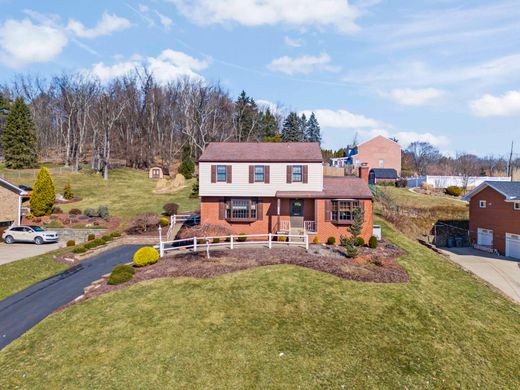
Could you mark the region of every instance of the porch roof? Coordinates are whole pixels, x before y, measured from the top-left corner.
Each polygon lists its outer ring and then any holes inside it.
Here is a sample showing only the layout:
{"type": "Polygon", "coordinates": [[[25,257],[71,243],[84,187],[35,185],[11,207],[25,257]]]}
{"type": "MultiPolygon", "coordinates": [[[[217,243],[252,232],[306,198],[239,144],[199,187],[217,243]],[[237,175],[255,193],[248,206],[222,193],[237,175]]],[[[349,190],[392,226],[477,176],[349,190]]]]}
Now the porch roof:
{"type": "Polygon", "coordinates": [[[368,186],[362,179],[355,177],[333,177],[324,176],[324,191],[276,191],[276,197],[281,198],[306,198],[339,199],[372,199],[373,195],[368,186]]]}

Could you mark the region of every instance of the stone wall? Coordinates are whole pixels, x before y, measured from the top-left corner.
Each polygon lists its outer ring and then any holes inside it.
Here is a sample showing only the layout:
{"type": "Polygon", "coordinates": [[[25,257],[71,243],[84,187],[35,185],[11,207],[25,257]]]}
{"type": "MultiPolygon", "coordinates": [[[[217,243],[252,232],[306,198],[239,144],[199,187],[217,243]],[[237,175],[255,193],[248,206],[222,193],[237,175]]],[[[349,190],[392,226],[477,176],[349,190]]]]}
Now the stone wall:
{"type": "Polygon", "coordinates": [[[88,234],[95,234],[96,238],[98,238],[104,234],[108,229],[78,229],[56,228],[49,228],[49,230],[57,232],[61,241],[73,240],[77,243],[81,243],[87,241],[88,234]]]}

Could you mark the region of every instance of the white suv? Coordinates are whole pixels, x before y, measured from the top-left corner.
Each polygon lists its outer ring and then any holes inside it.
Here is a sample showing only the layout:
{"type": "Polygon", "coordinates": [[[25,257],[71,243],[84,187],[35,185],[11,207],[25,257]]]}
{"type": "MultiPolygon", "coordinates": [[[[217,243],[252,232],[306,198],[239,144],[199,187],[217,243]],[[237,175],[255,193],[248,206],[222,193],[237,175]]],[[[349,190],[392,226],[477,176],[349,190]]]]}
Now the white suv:
{"type": "Polygon", "coordinates": [[[39,226],[16,226],[8,228],[2,235],[2,239],[8,244],[11,244],[15,242],[30,242],[34,243],[38,245],[45,243],[58,241],[58,233],[53,231],[47,231],[43,228],[39,226]]]}

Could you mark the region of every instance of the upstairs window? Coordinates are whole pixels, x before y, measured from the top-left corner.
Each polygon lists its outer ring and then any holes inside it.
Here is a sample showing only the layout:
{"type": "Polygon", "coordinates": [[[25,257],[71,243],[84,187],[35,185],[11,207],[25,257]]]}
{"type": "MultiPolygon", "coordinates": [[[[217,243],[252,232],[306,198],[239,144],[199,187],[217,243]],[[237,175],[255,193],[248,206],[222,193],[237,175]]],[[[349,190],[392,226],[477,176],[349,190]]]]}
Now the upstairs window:
{"type": "Polygon", "coordinates": [[[331,203],[331,221],[340,224],[351,224],[354,219],[354,211],[360,207],[360,202],[353,200],[333,200],[331,203]]]}
{"type": "Polygon", "coordinates": [[[255,166],[254,177],[254,181],[257,182],[265,182],[265,167],[262,165],[258,166],[255,166]]]}
{"type": "Polygon", "coordinates": [[[296,165],[292,166],[292,182],[303,182],[303,169],[301,165],[296,165]]]}
{"type": "Polygon", "coordinates": [[[227,182],[227,167],[224,165],[217,165],[217,182],[227,182]]]}
{"type": "Polygon", "coordinates": [[[514,210],[520,211],[520,202],[514,202],[514,207],[513,205],[514,210]]]}
{"type": "Polygon", "coordinates": [[[480,200],[479,203],[479,207],[482,208],[486,208],[487,205],[486,200],[480,200]]]}

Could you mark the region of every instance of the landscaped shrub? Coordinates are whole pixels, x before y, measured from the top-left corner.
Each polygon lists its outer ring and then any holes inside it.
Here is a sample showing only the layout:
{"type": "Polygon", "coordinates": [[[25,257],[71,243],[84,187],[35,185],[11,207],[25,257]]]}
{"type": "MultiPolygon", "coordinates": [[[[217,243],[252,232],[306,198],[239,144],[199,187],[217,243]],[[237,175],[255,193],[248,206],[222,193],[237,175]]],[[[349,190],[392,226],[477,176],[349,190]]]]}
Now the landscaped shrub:
{"type": "Polygon", "coordinates": [[[179,205],[175,203],[168,203],[163,206],[164,214],[168,216],[171,216],[177,214],[179,205]]]}
{"type": "Polygon", "coordinates": [[[108,279],[107,283],[110,285],[115,285],[123,283],[129,280],[134,276],[135,270],[132,266],[124,264],[119,264],[114,267],[108,279]]]}
{"type": "Polygon", "coordinates": [[[159,223],[161,227],[165,227],[169,225],[169,221],[168,218],[162,217],[161,219],[160,217],[159,223]]]}
{"type": "Polygon", "coordinates": [[[401,178],[396,181],[395,186],[399,188],[406,188],[408,184],[407,179],[403,178],[401,178]]]}
{"type": "Polygon", "coordinates": [[[56,196],[54,184],[51,175],[46,167],[42,167],[39,172],[36,179],[30,199],[30,205],[31,213],[35,216],[42,216],[50,214],[55,201],[55,196],[56,196]]]}
{"type": "Polygon", "coordinates": [[[356,246],[355,245],[355,239],[350,238],[352,237],[347,237],[341,236],[340,238],[341,246],[345,247],[347,257],[352,258],[356,257],[358,254],[358,250],[356,246]]]}
{"type": "Polygon", "coordinates": [[[91,242],[97,246],[104,245],[106,243],[102,238],[98,238],[94,240],[91,242]]]}
{"type": "Polygon", "coordinates": [[[134,266],[141,267],[156,263],[160,256],[158,252],[155,248],[151,247],[143,247],[138,250],[134,255],[133,260],[134,266]]]}
{"type": "Polygon", "coordinates": [[[145,213],[147,214],[142,214],[138,216],[131,222],[130,227],[126,231],[130,234],[141,234],[152,230],[156,230],[158,225],[158,218],[156,214],[150,213],[145,213]]]}
{"type": "Polygon", "coordinates": [[[55,205],[52,209],[52,214],[62,214],[63,212],[63,211],[60,207],[56,206],[55,205]]]}
{"type": "Polygon", "coordinates": [[[216,244],[220,243],[220,238],[216,237],[212,239],[212,243],[216,244]]]}
{"type": "Polygon", "coordinates": [[[365,245],[365,241],[364,241],[363,237],[356,237],[354,240],[354,245],[358,247],[363,246],[365,245]]]}
{"type": "Polygon", "coordinates": [[[282,242],[286,242],[288,238],[289,237],[283,236],[278,236],[277,239],[277,241],[282,242]]]}
{"type": "Polygon", "coordinates": [[[69,215],[81,215],[82,213],[80,209],[76,208],[71,208],[73,209],[69,210],[69,215]]]}
{"type": "MultiPolygon", "coordinates": [[[[52,221],[45,225],[46,228],[61,228],[65,227],[59,222],[55,220],[52,221]]],[[[37,222],[41,222],[35,219],[34,222],[39,223],[37,222]]]]}
{"type": "Polygon", "coordinates": [[[109,220],[110,216],[108,207],[104,205],[100,205],[98,208],[97,212],[97,216],[105,220],[109,220]]]}
{"type": "Polygon", "coordinates": [[[87,241],[91,241],[95,239],[95,234],[91,233],[89,235],[88,233],[87,240],[87,241]]]}
{"type": "Polygon", "coordinates": [[[63,191],[63,198],[67,200],[73,199],[74,197],[70,183],[70,182],[66,184],[63,191]]]}
{"type": "Polygon", "coordinates": [[[114,239],[109,235],[104,235],[106,236],[102,236],[101,239],[104,243],[105,241],[105,243],[110,241],[114,239]]]}
{"type": "Polygon", "coordinates": [[[319,244],[320,242],[318,236],[315,236],[312,242],[314,244],[319,244]]]}
{"type": "Polygon", "coordinates": [[[82,246],[80,247],[74,248],[72,252],[76,254],[81,254],[87,252],[87,248],[86,248],[82,246]]]}
{"type": "Polygon", "coordinates": [[[463,188],[462,187],[454,186],[450,186],[446,188],[445,193],[448,195],[458,197],[462,194],[463,190],[463,188]]]}
{"type": "Polygon", "coordinates": [[[116,231],[111,233],[110,232],[110,236],[114,238],[117,238],[121,236],[121,233],[116,231]]]}
{"type": "Polygon", "coordinates": [[[92,208],[86,208],[83,213],[85,215],[89,217],[96,217],[98,216],[97,211],[92,208]]]}
{"type": "Polygon", "coordinates": [[[375,236],[371,236],[369,240],[368,246],[373,249],[377,248],[378,244],[378,241],[376,237],[375,236]]]}
{"type": "Polygon", "coordinates": [[[66,246],[69,247],[75,246],[76,244],[74,240],[69,240],[66,242],[66,246]]]}
{"type": "Polygon", "coordinates": [[[237,241],[240,242],[245,242],[247,239],[247,235],[246,237],[245,233],[240,233],[238,237],[237,236],[237,241]]]}
{"type": "Polygon", "coordinates": [[[426,191],[432,191],[434,190],[434,186],[430,184],[426,183],[428,182],[424,182],[421,184],[421,188],[426,191]]]}
{"type": "Polygon", "coordinates": [[[336,241],[336,238],[333,236],[329,236],[331,237],[328,237],[327,241],[327,245],[335,245],[336,241]]]}

